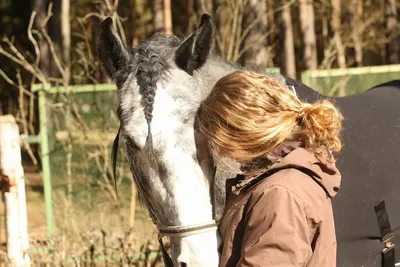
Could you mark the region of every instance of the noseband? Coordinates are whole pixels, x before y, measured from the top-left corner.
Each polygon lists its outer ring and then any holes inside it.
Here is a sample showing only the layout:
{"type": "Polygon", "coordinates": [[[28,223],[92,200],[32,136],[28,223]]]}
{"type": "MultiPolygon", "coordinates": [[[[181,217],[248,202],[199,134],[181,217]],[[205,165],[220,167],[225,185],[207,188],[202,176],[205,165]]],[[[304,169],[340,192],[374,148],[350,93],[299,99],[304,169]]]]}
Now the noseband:
{"type": "MultiPolygon", "coordinates": [[[[204,233],[209,232],[213,232],[218,230],[218,226],[216,221],[214,220],[196,224],[185,225],[169,226],[165,226],[160,223],[156,216],[154,211],[148,201],[144,198],[149,214],[153,222],[156,226],[158,230],[158,240],[161,250],[163,257],[164,262],[166,267],[174,267],[172,259],[166,249],[163,242],[162,238],[164,237],[177,238],[181,238],[185,237],[204,233]]],[[[137,175],[132,165],[131,170],[133,175],[137,175]]]]}
{"type": "Polygon", "coordinates": [[[197,224],[178,226],[162,226],[155,222],[153,218],[153,222],[157,227],[159,232],[158,239],[163,256],[164,263],[168,267],[174,267],[172,259],[165,248],[162,238],[163,236],[172,237],[180,237],[180,238],[203,233],[217,231],[218,227],[216,221],[212,220],[208,222],[197,224]]]}

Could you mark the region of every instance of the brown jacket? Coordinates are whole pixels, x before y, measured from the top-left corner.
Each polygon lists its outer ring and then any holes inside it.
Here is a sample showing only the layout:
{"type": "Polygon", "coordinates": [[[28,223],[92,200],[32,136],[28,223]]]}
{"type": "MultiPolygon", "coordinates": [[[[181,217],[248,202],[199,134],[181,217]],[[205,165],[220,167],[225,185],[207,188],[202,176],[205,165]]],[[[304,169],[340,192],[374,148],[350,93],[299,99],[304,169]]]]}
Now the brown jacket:
{"type": "MultiPolygon", "coordinates": [[[[220,266],[276,266],[283,267],[296,266],[319,267],[336,267],[336,240],[331,198],[335,196],[340,186],[341,176],[333,163],[319,161],[311,151],[303,148],[297,148],[285,156],[278,159],[268,167],[268,173],[272,171],[276,172],[258,182],[234,190],[229,197],[225,211],[220,224],[220,232],[223,242],[220,266]]],[[[244,178],[244,184],[260,175],[244,178]]]]}

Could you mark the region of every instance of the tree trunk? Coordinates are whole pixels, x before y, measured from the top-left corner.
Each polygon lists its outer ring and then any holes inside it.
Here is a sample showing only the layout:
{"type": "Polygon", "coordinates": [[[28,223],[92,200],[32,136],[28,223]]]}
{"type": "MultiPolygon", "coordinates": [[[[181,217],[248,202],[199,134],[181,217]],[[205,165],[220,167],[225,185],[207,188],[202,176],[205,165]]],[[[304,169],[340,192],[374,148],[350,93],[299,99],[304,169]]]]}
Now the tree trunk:
{"type": "Polygon", "coordinates": [[[269,43],[271,44],[275,43],[275,37],[276,31],[275,26],[276,28],[275,22],[274,11],[273,0],[269,0],[268,2],[267,0],[267,9],[268,23],[267,21],[269,31],[270,33],[268,36],[269,43]]]}
{"type": "Polygon", "coordinates": [[[362,35],[362,31],[361,33],[360,29],[362,26],[363,3],[363,0],[352,0],[351,6],[352,18],[352,38],[354,42],[354,46],[356,62],[358,67],[362,66],[363,64],[363,54],[362,35]]]}
{"type": "Polygon", "coordinates": [[[268,62],[267,38],[266,34],[268,30],[267,27],[268,20],[267,5],[266,1],[250,0],[244,8],[244,16],[242,29],[245,30],[249,28],[250,30],[244,40],[243,47],[246,51],[243,56],[243,63],[246,67],[251,65],[261,67],[267,67],[268,62]]]}
{"type": "Polygon", "coordinates": [[[66,75],[67,73],[66,82],[70,83],[69,82],[70,78],[70,64],[71,44],[71,40],[70,19],[70,0],[62,0],[61,17],[61,25],[62,47],[62,55],[63,61],[66,67],[66,75]]]}
{"type": "Polygon", "coordinates": [[[163,1],[164,5],[164,9],[163,7],[164,15],[164,20],[165,34],[168,35],[172,35],[172,16],[171,11],[172,13],[171,6],[171,0],[165,0],[163,1]]]}
{"type": "Polygon", "coordinates": [[[210,14],[208,15],[213,16],[213,1],[211,0],[198,0],[198,5],[196,6],[200,7],[200,13],[203,14],[210,14]]]}
{"type": "Polygon", "coordinates": [[[53,6],[52,11],[53,15],[49,21],[49,27],[48,33],[54,46],[55,55],[50,52],[51,65],[50,76],[56,78],[60,78],[60,72],[56,65],[54,59],[56,55],[62,63],[63,62],[62,47],[63,43],[62,28],[62,0],[58,1],[53,1],[53,6]]]}
{"type": "Polygon", "coordinates": [[[191,33],[193,31],[194,27],[195,12],[194,11],[194,4],[193,0],[186,0],[185,2],[186,20],[187,18],[186,25],[186,33],[187,35],[191,33]]]}
{"type": "Polygon", "coordinates": [[[387,20],[386,21],[386,27],[388,40],[387,47],[387,51],[388,61],[390,64],[394,64],[399,62],[399,57],[400,49],[398,31],[398,21],[397,17],[398,15],[396,5],[396,0],[386,0],[385,7],[385,12],[387,20]]]}
{"type": "MultiPolygon", "coordinates": [[[[51,65],[50,56],[50,52],[49,47],[46,41],[43,38],[38,41],[38,44],[40,52],[40,60],[39,67],[43,73],[46,77],[47,79],[50,75],[51,65]]],[[[34,0],[33,3],[32,10],[37,12],[37,13],[34,24],[34,28],[36,29],[40,29],[46,16],[48,0],[34,0]]]]}
{"type": "Polygon", "coordinates": [[[154,0],[152,8],[153,8],[153,30],[156,32],[163,32],[164,30],[164,23],[163,4],[163,0],[154,0]]]}
{"type": "MultiPolygon", "coordinates": [[[[380,49],[381,63],[382,65],[386,65],[387,63],[387,47],[385,42],[381,42],[380,49]]],[[[386,11],[386,0],[381,0],[379,2],[380,6],[380,10],[384,15],[386,11]]],[[[385,16],[381,15],[380,17],[381,17],[380,23],[381,27],[386,27],[386,20],[385,16]]],[[[382,38],[384,37],[386,36],[382,36],[382,38]]]]}
{"type": "MultiPolygon", "coordinates": [[[[112,83],[112,79],[103,71],[102,72],[100,68],[99,75],[100,76],[98,80],[101,82],[99,83],[112,83]]],[[[109,16],[105,2],[101,2],[98,6],[100,15],[104,17],[109,16]]],[[[90,31],[93,32],[93,35],[97,34],[93,31],[90,31]]],[[[96,28],[97,31],[97,27],[92,27],[95,28],[96,28]]]]}
{"type": "MultiPolygon", "coordinates": [[[[290,6],[284,7],[280,14],[282,23],[281,22],[283,41],[283,46],[284,70],[286,75],[292,78],[296,78],[296,72],[295,57],[294,44],[293,31],[290,6]]],[[[286,3],[286,1],[281,1],[282,4],[286,3]]]]}
{"type": "Polygon", "coordinates": [[[130,0],[130,14],[129,19],[130,17],[131,33],[131,46],[134,47],[138,44],[138,38],[136,33],[138,24],[137,23],[138,18],[137,14],[136,5],[136,0],[130,0]]]}
{"type": "Polygon", "coordinates": [[[229,11],[228,5],[226,1],[222,1],[222,2],[218,4],[218,7],[215,14],[216,26],[218,32],[217,36],[217,40],[218,48],[222,57],[226,59],[228,56],[228,48],[230,44],[230,39],[232,38],[227,38],[227,36],[231,36],[232,32],[232,25],[231,27],[232,20],[232,16],[233,16],[229,11]]]}
{"type": "Polygon", "coordinates": [[[338,62],[339,68],[346,68],[345,51],[342,41],[341,34],[341,0],[331,0],[333,12],[332,10],[332,27],[334,32],[334,36],[335,44],[337,50],[338,56],[338,62]]]}
{"type": "MultiPolygon", "coordinates": [[[[334,33],[334,39],[338,57],[337,57],[339,68],[343,69],[346,68],[345,51],[342,41],[341,36],[341,4],[340,0],[331,0],[332,8],[333,9],[332,14],[332,26],[334,33]]],[[[339,96],[344,96],[345,94],[345,90],[344,81],[342,81],[339,85],[339,96]]]]}
{"type": "Polygon", "coordinates": [[[303,59],[307,70],[313,70],[317,69],[318,62],[317,61],[317,51],[315,30],[314,23],[314,15],[313,0],[300,0],[299,3],[300,22],[302,35],[303,35],[303,44],[304,48],[303,53],[303,59]]]}

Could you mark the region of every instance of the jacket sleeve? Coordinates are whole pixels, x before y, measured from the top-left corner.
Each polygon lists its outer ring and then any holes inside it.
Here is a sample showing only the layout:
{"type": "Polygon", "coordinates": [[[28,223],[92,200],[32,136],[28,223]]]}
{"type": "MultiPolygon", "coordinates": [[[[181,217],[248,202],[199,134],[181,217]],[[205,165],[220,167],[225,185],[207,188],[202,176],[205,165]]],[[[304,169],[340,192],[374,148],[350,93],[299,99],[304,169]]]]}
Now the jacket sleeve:
{"type": "Polygon", "coordinates": [[[306,266],[312,255],[312,251],[310,237],[310,231],[305,212],[305,208],[300,198],[288,189],[282,186],[276,185],[252,197],[245,210],[244,219],[244,237],[241,248],[241,257],[236,267],[253,266],[277,266],[281,267],[306,266]]]}

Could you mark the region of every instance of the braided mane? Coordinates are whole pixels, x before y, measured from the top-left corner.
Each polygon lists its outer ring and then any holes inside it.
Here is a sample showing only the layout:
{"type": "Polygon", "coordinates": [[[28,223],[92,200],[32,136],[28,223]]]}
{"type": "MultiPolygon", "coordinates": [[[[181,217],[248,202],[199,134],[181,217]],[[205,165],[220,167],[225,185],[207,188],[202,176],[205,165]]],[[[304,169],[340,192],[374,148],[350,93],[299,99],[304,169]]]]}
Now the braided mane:
{"type": "Polygon", "coordinates": [[[152,114],[156,89],[157,88],[156,83],[162,72],[164,68],[162,63],[158,54],[151,50],[139,49],[137,52],[139,58],[138,63],[138,67],[136,76],[139,87],[139,91],[143,97],[142,103],[146,120],[149,125],[152,120],[153,115],[152,114]]]}
{"type": "Polygon", "coordinates": [[[140,44],[135,52],[138,58],[137,63],[137,70],[136,75],[137,83],[139,86],[139,91],[142,96],[142,105],[147,123],[150,125],[153,117],[152,113],[157,86],[156,84],[164,71],[168,69],[168,65],[166,60],[169,53],[173,51],[167,48],[173,48],[179,45],[180,40],[176,37],[170,37],[168,38],[161,34],[155,34],[144,42],[140,44]]]}

